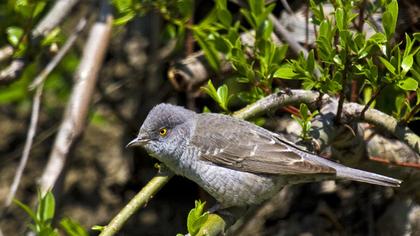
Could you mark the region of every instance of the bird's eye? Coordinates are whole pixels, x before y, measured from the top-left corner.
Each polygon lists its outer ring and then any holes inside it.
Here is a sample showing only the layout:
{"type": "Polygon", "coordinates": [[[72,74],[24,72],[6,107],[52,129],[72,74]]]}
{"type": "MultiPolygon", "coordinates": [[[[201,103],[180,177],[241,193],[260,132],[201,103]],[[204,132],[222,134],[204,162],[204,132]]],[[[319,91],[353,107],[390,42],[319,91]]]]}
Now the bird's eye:
{"type": "Polygon", "coordinates": [[[164,137],[165,136],[167,135],[167,128],[161,128],[159,131],[160,136],[164,137]]]}

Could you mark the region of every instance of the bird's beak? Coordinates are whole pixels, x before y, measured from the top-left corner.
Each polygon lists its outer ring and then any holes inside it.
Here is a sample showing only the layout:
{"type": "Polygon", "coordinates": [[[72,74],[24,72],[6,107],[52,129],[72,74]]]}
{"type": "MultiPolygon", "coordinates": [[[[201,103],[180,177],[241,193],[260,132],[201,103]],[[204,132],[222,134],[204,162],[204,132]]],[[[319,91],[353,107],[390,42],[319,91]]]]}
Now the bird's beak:
{"type": "Polygon", "coordinates": [[[126,146],[126,148],[137,146],[143,146],[145,144],[150,141],[150,139],[145,137],[146,136],[138,136],[138,137],[129,142],[126,146]]]}

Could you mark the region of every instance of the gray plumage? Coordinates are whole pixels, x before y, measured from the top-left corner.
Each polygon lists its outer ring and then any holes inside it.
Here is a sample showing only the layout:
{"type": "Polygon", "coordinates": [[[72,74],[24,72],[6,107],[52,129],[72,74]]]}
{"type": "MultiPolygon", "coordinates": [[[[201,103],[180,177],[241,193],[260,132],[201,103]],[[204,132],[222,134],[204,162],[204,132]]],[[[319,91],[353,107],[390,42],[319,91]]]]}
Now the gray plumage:
{"type": "Polygon", "coordinates": [[[271,197],[285,185],[306,182],[334,179],[346,179],[385,186],[398,187],[402,181],[388,177],[347,167],[301,150],[292,144],[282,139],[276,134],[246,121],[222,114],[206,113],[199,114],[181,107],[167,104],[159,104],[151,110],[139,131],[139,136],[126,146],[140,145],[144,147],[150,155],[165,163],[176,174],[184,176],[197,183],[217,200],[223,207],[238,206],[257,204],[271,197]]]}

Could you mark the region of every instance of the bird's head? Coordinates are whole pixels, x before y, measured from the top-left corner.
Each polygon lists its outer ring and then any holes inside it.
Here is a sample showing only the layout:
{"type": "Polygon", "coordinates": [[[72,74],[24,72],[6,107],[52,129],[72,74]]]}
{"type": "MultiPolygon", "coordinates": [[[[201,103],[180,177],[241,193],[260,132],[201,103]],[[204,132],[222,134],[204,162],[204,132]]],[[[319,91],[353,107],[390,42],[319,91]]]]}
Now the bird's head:
{"type": "Polygon", "coordinates": [[[159,159],[172,155],[185,143],[185,139],[189,136],[189,127],[187,123],[196,113],[179,106],[162,103],[154,107],[149,113],[140,129],[138,136],[127,145],[127,147],[138,146],[144,147],[149,154],[159,159]]]}

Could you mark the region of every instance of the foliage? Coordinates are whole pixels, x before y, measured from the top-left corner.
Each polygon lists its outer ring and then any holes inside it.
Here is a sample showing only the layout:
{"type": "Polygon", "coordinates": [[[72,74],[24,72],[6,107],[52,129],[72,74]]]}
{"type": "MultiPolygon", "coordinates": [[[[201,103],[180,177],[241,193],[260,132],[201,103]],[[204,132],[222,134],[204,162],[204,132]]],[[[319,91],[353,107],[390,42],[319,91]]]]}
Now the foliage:
{"type": "MultiPolygon", "coordinates": [[[[224,221],[218,215],[209,213],[210,212],[204,212],[205,202],[195,201],[195,206],[189,213],[187,219],[187,227],[189,235],[194,236],[219,235],[219,231],[225,229],[224,221]]],[[[180,236],[184,234],[177,234],[177,236],[180,236]]]]}
{"type": "Polygon", "coordinates": [[[317,114],[318,116],[318,111],[313,111],[315,112],[310,113],[308,108],[306,104],[302,103],[300,106],[299,112],[299,116],[292,114],[292,118],[296,121],[298,122],[298,123],[301,127],[302,128],[301,137],[304,140],[308,140],[310,139],[309,132],[311,128],[311,121],[317,114]]]}
{"type": "MultiPolygon", "coordinates": [[[[154,3],[147,1],[115,1],[116,5],[124,15],[128,8],[132,12],[153,7],[161,12],[165,19],[182,33],[190,29],[197,43],[203,51],[210,66],[216,71],[220,70],[222,59],[228,61],[236,72],[231,76],[239,83],[247,86],[228,84],[242,89],[230,95],[246,103],[251,103],[277,90],[272,81],[280,79],[301,81],[303,89],[315,89],[331,95],[340,94],[345,97],[349,97],[349,93],[361,94],[367,106],[374,106],[382,90],[386,87],[390,87],[394,96],[408,102],[392,104],[384,104],[378,108],[393,114],[402,121],[408,122],[414,119],[413,110],[418,109],[418,103],[406,100],[413,91],[419,94],[420,68],[419,40],[420,34],[406,35],[404,42],[393,42],[398,16],[398,4],[396,0],[388,1],[378,1],[371,3],[364,9],[358,9],[364,5],[357,1],[333,1],[334,12],[326,14],[322,5],[312,0],[309,5],[313,15],[311,20],[317,27],[316,46],[307,55],[301,54],[296,58],[284,62],[288,45],[278,45],[272,40],[273,24],[268,18],[275,4],[266,5],[264,0],[248,1],[247,5],[240,8],[238,17],[228,9],[226,0],[215,0],[214,8],[197,24],[187,24],[189,17],[193,16],[194,6],[193,1],[180,1],[170,3],[166,1],[158,1],[154,3]],[[375,24],[368,22],[369,16],[382,12],[382,29],[371,27],[376,32],[368,37],[362,29],[375,24]],[[242,32],[252,33],[254,40],[254,45],[246,44],[241,37],[242,32]],[[359,84],[359,90],[351,91],[351,83],[359,84]],[[366,11],[364,20],[359,19],[360,10],[366,11]]],[[[204,90],[226,111],[227,104],[221,105],[221,100],[209,90],[204,90]]]]}
{"type": "MultiPolygon", "coordinates": [[[[31,218],[33,222],[29,226],[31,230],[39,236],[54,236],[59,235],[58,229],[53,226],[52,224],[54,220],[55,208],[55,199],[52,193],[49,191],[42,197],[40,191],[38,191],[38,205],[35,211],[25,204],[14,198],[14,203],[20,207],[31,218]]],[[[65,234],[71,236],[88,236],[87,232],[80,224],[69,218],[64,218],[60,221],[60,225],[65,234]]]]}
{"type": "Polygon", "coordinates": [[[216,101],[223,110],[227,112],[228,110],[229,112],[228,107],[229,100],[231,97],[228,93],[228,88],[226,84],[225,84],[221,86],[216,90],[214,86],[211,81],[209,79],[207,87],[202,87],[203,90],[216,101]]]}

